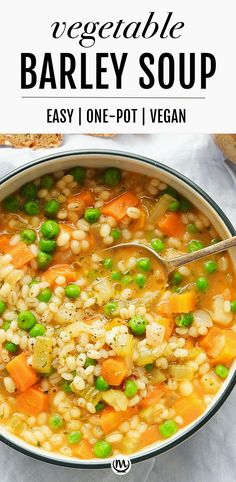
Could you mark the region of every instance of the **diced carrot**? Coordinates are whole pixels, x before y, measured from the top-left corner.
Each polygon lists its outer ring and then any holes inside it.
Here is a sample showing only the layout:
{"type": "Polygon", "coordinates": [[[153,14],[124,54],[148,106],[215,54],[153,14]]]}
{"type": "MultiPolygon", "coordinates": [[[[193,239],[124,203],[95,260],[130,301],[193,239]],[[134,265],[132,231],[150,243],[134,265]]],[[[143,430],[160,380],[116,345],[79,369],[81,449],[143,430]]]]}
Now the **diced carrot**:
{"type": "Polygon", "coordinates": [[[24,242],[19,241],[16,245],[12,246],[10,244],[10,236],[6,235],[2,235],[1,237],[0,235],[0,251],[4,254],[9,253],[12,257],[12,262],[15,267],[18,268],[24,265],[30,261],[35,257],[31,251],[24,242]]]}
{"type": "Polygon", "coordinates": [[[73,282],[77,280],[77,276],[75,271],[72,269],[71,265],[65,264],[60,264],[51,267],[46,271],[44,273],[42,277],[42,278],[50,284],[50,286],[53,286],[58,276],[62,276],[65,277],[67,283],[73,282]]]}
{"type": "Polygon", "coordinates": [[[139,440],[140,444],[140,448],[142,448],[153,443],[157,441],[162,440],[162,437],[160,433],[157,425],[151,425],[142,433],[140,438],[139,440]]]}
{"type": "Polygon", "coordinates": [[[180,399],[176,401],[172,407],[175,411],[176,416],[180,416],[183,420],[185,426],[186,425],[190,423],[200,416],[205,410],[206,408],[203,402],[199,396],[195,393],[194,393],[189,396],[180,398],[180,399]]]}
{"type": "Polygon", "coordinates": [[[208,333],[199,340],[199,345],[206,350],[207,354],[211,357],[211,364],[213,365],[219,363],[230,363],[236,356],[236,333],[231,330],[227,329],[222,329],[215,327],[209,329],[208,333]]]}
{"type": "Polygon", "coordinates": [[[109,384],[115,386],[119,386],[127,375],[127,370],[125,362],[122,358],[116,357],[112,357],[107,359],[102,363],[101,374],[109,384]]]}
{"type": "Polygon", "coordinates": [[[156,313],[160,316],[164,317],[164,318],[168,316],[169,314],[169,305],[167,301],[162,301],[157,305],[156,309],[156,313]]]}
{"type": "Polygon", "coordinates": [[[76,202],[80,202],[84,203],[85,207],[88,207],[93,206],[94,202],[94,198],[91,191],[89,190],[85,191],[83,191],[78,194],[73,195],[68,198],[68,204],[76,202]]]}
{"type": "Polygon", "coordinates": [[[9,247],[10,236],[5,234],[4,234],[0,236],[0,251],[3,255],[4,254],[8,251],[9,247]]]}
{"type": "Polygon", "coordinates": [[[128,208],[137,206],[139,203],[139,199],[131,192],[127,192],[113,199],[107,203],[105,205],[102,209],[102,213],[107,216],[111,216],[115,218],[117,221],[121,221],[124,217],[126,215],[127,209],[128,208]]]}
{"type": "Polygon", "coordinates": [[[188,292],[181,294],[171,294],[169,300],[169,309],[170,313],[187,313],[193,311],[196,307],[196,296],[194,292],[195,291],[188,291],[188,292]]]}
{"type": "Polygon", "coordinates": [[[25,353],[21,353],[21,354],[13,358],[6,366],[6,368],[15,383],[17,388],[22,392],[26,391],[26,390],[37,382],[37,377],[35,372],[32,367],[28,365],[25,353]]]}
{"type": "Polygon", "coordinates": [[[137,414],[139,408],[135,407],[130,407],[125,411],[116,412],[113,408],[107,407],[109,408],[104,409],[101,415],[100,422],[101,427],[105,435],[111,432],[116,429],[119,425],[125,421],[129,420],[133,415],[137,414]]]}
{"type": "Polygon", "coordinates": [[[10,246],[8,251],[9,253],[12,257],[12,262],[16,268],[22,267],[22,266],[26,264],[33,259],[34,259],[35,255],[32,252],[27,246],[24,242],[20,242],[13,246],[10,246]]]}
{"type": "Polygon", "coordinates": [[[158,403],[163,396],[165,392],[165,387],[163,384],[159,384],[155,386],[156,387],[150,389],[146,397],[141,400],[140,405],[143,408],[145,408],[153,406],[158,403]]]}
{"type": "Polygon", "coordinates": [[[86,439],[82,439],[80,443],[74,447],[73,451],[76,456],[81,459],[85,460],[94,458],[94,456],[91,445],[89,443],[86,439]]]}
{"type": "Polygon", "coordinates": [[[221,333],[224,338],[224,345],[222,349],[218,354],[218,355],[213,357],[216,365],[218,363],[227,364],[233,361],[236,357],[236,333],[231,330],[225,329],[220,331],[222,332],[221,333]]]}
{"type": "Polygon", "coordinates": [[[23,412],[29,415],[35,416],[43,412],[47,411],[48,407],[48,395],[44,393],[36,386],[32,386],[22,393],[16,395],[16,405],[19,411],[23,412]]]}
{"type": "Polygon", "coordinates": [[[171,335],[174,328],[175,324],[173,320],[169,318],[161,318],[156,320],[157,322],[158,323],[165,327],[165,331],[164,340],[168,340],[171,335]]]}
{"type": "Polygon", "coordinates": [[[164,234],[168,236],[181,237],[183,234],[185,230],[185,226],[182,221],[181,216],[179,213],[173,212],[167,212],[161,219],[157,224],[159,228],[164,234]]]}
{"type": "Polygon", "coordinates": [[[111,408],[104,409],[101,415],[100,424],[104,434],[106,434],[112,431],[118,427],[124,420],[123,416],[123,412],[118,412],[111,408]]]}
{"type": "Polygon", "coordinates": [[[221,333],[221,329],[216,327],[213,327],[209,329],[208,333],[204,336],[201,337],[198,343],[201,347],[205,349],[207,352],[212,349],[215,341],[216,336],[220,335],[221,333]]]}

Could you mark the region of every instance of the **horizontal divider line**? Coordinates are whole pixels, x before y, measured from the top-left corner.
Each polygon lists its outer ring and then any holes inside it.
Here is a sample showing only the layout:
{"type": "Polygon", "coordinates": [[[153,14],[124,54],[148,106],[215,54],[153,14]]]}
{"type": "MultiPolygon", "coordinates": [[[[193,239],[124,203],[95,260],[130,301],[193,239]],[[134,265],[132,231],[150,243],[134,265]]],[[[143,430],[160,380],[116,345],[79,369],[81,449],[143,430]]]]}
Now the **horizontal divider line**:
{"type": "Polygon", "coordinates": [[[165,100],[170,99],[177,100],[175,99],[184,100],[202,100],[207,98],[205,97],[143,97],[135,96],[137,97],[131,96],[132,97],[126,96],[110,96],[106,97],[102,96],[21,96],[22,99],[104,99],[102,100],[109,99],[148,99],[153,100],[157,99],[161,100],[161,99],[165,100]]]}

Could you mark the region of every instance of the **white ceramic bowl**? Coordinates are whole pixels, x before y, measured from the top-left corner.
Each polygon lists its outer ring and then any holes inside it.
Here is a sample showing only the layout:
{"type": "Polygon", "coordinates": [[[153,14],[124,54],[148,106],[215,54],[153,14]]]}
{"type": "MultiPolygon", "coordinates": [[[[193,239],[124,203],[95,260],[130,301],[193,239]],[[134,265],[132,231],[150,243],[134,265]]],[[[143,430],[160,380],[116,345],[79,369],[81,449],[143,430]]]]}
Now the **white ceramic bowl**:
{"type": "MultiPolygon", "coordinates": [[[[209,218],[219,234],[223,239],[236,234],[235,230],[226,216],[212,199],[196,185],[187,178],[170,168],[153,160],[138,155],[108,150],[79,150],[55,154],[36,160],[15,170],[0,180],[0,201],[24,184],[41,176],[55,171],[66,170],[77,165],[100,168],[113,166],[158,178],[172,186],[195,205],[209,218]]],[[[160,454],[174,447],[192,435],[212,417],[221,406],[230,393],[236,381],[236,363],[234,363],[226,380],[208,408],[199,418],[186,427],[178,431],[172,438],[162,442],[157,442],[130,456],[131,462],[135,463],[160,454]]],[[[7,432],[5,428],[0,426],[0,440],[19,451],[38,459],[51,463],[64,466],[82,468],[105,468],[110,466],[111,459],[97,459],[85,461],[78,459],[74,459],[50,452],[31,446],[19,438],[7,432]]],[[[236,249],[232,249],[230,253],[236,271],[236,249]]]]}

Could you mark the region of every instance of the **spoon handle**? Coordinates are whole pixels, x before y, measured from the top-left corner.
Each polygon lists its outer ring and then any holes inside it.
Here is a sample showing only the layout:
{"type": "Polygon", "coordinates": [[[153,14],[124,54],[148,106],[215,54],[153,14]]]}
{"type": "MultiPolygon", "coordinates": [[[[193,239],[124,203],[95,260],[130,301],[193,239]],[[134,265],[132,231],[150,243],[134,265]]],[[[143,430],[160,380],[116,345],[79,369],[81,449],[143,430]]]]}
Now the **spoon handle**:
{"type": "Polygon", "coordinates": [[[168,260],[168,262],[169,272],[176,268],[180,267],[191,262],[204,258],[208,256],[216,254],[234,246],[236,246],[236,236],[232,237],[222,241],[215,244],[189,254],[184,255],[168,260]]]}

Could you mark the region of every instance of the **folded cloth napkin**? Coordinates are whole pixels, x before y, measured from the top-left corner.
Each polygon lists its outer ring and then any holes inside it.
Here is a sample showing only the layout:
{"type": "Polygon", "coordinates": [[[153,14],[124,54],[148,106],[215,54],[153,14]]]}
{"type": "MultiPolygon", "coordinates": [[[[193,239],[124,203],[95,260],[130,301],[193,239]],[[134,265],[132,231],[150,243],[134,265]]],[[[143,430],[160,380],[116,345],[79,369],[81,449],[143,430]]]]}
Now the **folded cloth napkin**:
{"type": "MultiPolygon", "coordinates": [[[[118,135],[108,139],[79,135],[65,135],[63,146],[57,149],[33,151],[26,149],[18,150],[4,148],[0,149],[1,174],[4,175],[17,167],[41,156],[70,149],[101,148],[122,150],[143,155],[164,163],[181,172],[201,186],[215,200],[228,216],[233,224],[236,225],[235,195],[236,169],[231,163],[224,162],[224,157],[208,135],[165,135],[118,135]]],[[[160,456],[134,465],[128,475],[124,476],[125,480],[132,482],[138,481],[143,482],[220,482],[235,482],[236,466],[236,425],[233,421],[235,416],[236,395],[235,390],[216,415],[199,432],[179,446],[160,456]]],[[[42,482],[47,481],[54,482],[97,482],[102,479],[106,482],[115,482],[117,478],[110,469],[100,471],[96,470],[89,470],[69,469],[58,467],[34,460],[15,451],[1,443],[0,454],[0,482],[42,482]]]]}

